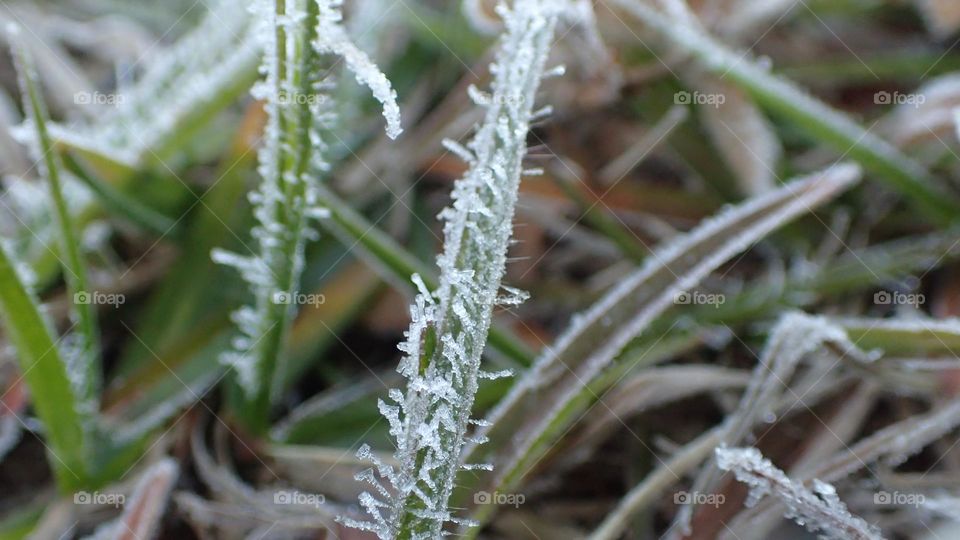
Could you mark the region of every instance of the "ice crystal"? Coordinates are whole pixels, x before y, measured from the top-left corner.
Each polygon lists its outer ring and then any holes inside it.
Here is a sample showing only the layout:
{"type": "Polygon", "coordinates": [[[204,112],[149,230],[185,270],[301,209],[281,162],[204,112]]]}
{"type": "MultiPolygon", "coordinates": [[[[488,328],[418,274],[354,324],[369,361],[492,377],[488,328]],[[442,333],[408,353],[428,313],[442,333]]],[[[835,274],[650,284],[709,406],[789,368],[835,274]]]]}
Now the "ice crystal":
{"type": "Polygon", "coordinates": [[[775,495],[785,503],[789,510],[786,516],[812,532],[818,532],[824,539],[853,539],[866,540],[882,538],[878,530],[850,512],[839,498],[833,485],[814,479],[810,488],[792,480],[781,470],[776,467],[755,448],[717,448],[716,453],[718,465],[724,470],[733,471],[739,481],[746,483],[751,488],[746,504],[751,507],[768,494],[775,495]]]}
{"type": "Polygon", "coordinates": [[[116,105],[101,111],[92,125],[51,126],[51,134],[75,147],[90,149],[131,165],[147,160],[166,157],[166,145],[181,136],[184,129],[223,95],[225,89],[243,84],[253,72],[261,49],[259,40],[252,38],[250,30],[251,15],[229,0],[219,0],[210,3],[209,11],[196,27],[169,49],[162,52],[133,86],[119,89],[115,99],[116,105]]]}
{"type": "MultiPolygon", "coordinates": [[[[850,358],[865,360],[867,356],[852,344],[843,329],[825,317],[813,316],[798,312],[784,314],[771,331],[767,344],[752,375],[750,382],[737,408],[727,419],[722,427],[722,442],[727,445],[740,444],[758,424],[771,418],[775,421],[775,407],[784,394],[795,395],[789,383],[804,357],[830,344],[850,358]]],[[[717,488],[718,472],[712,463],[708,463],[693,483],[693,492],[710,492],[717,488]]],[[[685,505],[677,515],[676,522],[680,524],[679,530],[688,532],[695,505],[685,505]]]]}
{"type": "MultiPolygon", "coordinates": [[[[446,143],[471,166],[454,188],[452,205],[443,211],[445,250],[438,258],[440,286],[430,292],[418,276],[412,276],[419,292],[411,308],[411,323],[400,349],[404,354],[398,369],[408,380],[407,393],[391,390],[388,402],[380,402],[380,410],[389,421],[391,435],[396,438],[398,469],[376,464],[380,476],[393,489],[388,489],[367,472],[357,479],[372,481],[380,498],[365,492],[359,499],[371,518],[367,521],[343,520],[349,525],[376,533],[380,539],[407,538],[432,540],[441,536],[445,522],[470,526],[471,522],[454,517],[447,504],[458,472],[464,468],[490,470],[487,464],[460,465],[460,455],[473,422],[469,417],[480,377],[501,377],[504,373],[484,374],[479,365],[496,303],[515,304],[525,296],[517,290],[501,287],[516,201],[536,92],[542,79],[559,11],[557,3],[546,0],[518,0],[510,6],[502,2],[497,8],[505,27],[496,59],[490,70],[494,76],[490,96],[473,89],[471,95],[487,112],[470,145],[446,143]]],[[[363,450],[360,457],[370,457],[369,451],[363,450]]]]}
{"type": "Polygon", "coordinates": [[[234,339],[233,350],[224,356],[224,362],[235,369],[240,383],[249,397],[263,400],[275,382],[276,364],[282,356],[283,339],[294,308],[287,301],[295,291],[303,268],[305,243],[316,235],[309,222],[324,215],[315,190],[316,177],[329,168],[323,157],[327,148],[321,135],[333,123],[334,111],[327,91],[331,84],[322,78],[322,55],[332,53],[343,56],[347,68],[354,71],[359,81],[370,87],[375,97],[382,102],[389,136],[400,134],[399,110],[391,84],[363,52],[350,42],[341,24],[340,0],[277,0],[277,4],[262,0],[254,3],[255,32],[265,52],[261,71],[265,79],[253,87],[253,95],[264,101],[269,120],[265,130],[265,143],[259,154],[259,172],[263,180],[261,187],[250,196],[258,224],[252,233],[259,246],[257,254],[244,256],[219,250],[212,252],[215,261],[237,268],[254,291],[255,304],[238,310],[232,315],[242,334],[234,339]]]}

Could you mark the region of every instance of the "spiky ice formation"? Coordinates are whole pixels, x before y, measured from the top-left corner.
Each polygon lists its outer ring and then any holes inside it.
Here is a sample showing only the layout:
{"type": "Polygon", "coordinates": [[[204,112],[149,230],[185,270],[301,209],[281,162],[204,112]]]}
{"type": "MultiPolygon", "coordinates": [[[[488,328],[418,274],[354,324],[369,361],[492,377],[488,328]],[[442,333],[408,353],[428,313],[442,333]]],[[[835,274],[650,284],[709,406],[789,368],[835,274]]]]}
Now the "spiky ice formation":
{"type": "MultiPolygon", "coordinates": [[[[481,371],[480,362],[496,303],[517,302],[499,297],[507,252],[530,123],[542,113],[533,109],[536,92],[541,82],[561,3],[544,0],[520,0],[497,7],[505,28],[493,67],[492,95],[470,89],[475,102],[486,107],[486,116],[467,148],[448,141],[446,146],[466,159],[470,168],[454,187],[452,205],[443,211],[445,247],[438,259],[440,286],[432,292],[414,275],[420,292],[411,308],[411,325],[400,348],[405,353],[398,370],[408,379],[407,392],[390,391],[391,403],[381,402],[380,407],[397,442],[397,469],[377,463],[380,475],[392,489],[388,489],[368,470],[357,478],[373,483],[380,498],[365,492],[359,500],[372,518],[368,521],[343,520],[352,526],[374,532],[381,538],[435,539],[442,536],[445,522],[463,523],[448,508],[457,473],[464,468],[458,462],[471,425],[478,423],[469,418],[480,378],[502,376],[481,371]]],[[[371,459],[370,450],[364,447],[359,455],[371,459]]],[[[473,470],[486,465],[466,465],[473,470]]]]}
{"type": "Polygon", "coordinates": [[[341,24],[340,0],[260,0],[253,4],[257,35],[262,43],[264,59],[260,69],[265,78],[253,90],[254,96],[264,101],[269,120],[265,129],[264,144],[259,153],[259,169],[263,184],[251,196],[257,223],[253,233],[258,245],[258,251],[248,257],[215,249],[213,256],[217,262],[236,267],[254,291],[255,303],[235,311],[233,318],[242,332],[234,339],[233,350],[224,356],[224,362],[235,369],[240,384],[252,404],[250,415],[265,418],[277,380],[286,332],[296,306],[292,304],[303,268],[305,243],[316,235],[310,221],[324,216],[326,212],[319,205],[314,183],[329,167],[324,160],[325,145],[321,133],[333,126],[335,104],[327,93],[331,83],[324,79],[323,55],[330,53],[344,56],[346,67],[371,88],[375,97],[382,102],[390,136],[400,134],[399,111],[395,93],[386,78],[366,55],[352,44],[341,24]]]}

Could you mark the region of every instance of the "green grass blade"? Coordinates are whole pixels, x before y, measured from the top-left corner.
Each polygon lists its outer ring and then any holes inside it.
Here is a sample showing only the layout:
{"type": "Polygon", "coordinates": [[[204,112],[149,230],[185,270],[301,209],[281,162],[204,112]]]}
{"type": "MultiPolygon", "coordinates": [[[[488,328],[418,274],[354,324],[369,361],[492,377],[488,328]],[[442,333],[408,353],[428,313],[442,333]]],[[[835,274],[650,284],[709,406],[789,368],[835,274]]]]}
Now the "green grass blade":
{"type": "Polygon", "coordinates": [[[16,269],[15,264],[4,246],[0,245],[0,309],[5,323],[6,333],[16,350],[21,372],[29,387],[34,408],[43,424],[50,461],[61,490],[67,491],[82,484],[87,477],[86,448],[82,414],[66,369],[51,329],[41,314],[38,302],[28,290],[16,269]]]}
{"type": "Polygon", "coordinates": [[[960,216],[960,202],[939,189],[936,181],[924,167],[854,121],[808,94],[790,81],[772,74],[745,55],[738,54],[701,32],[673,20],[638,0],[613,0],[615,4],[634,16],[670,43],[693,55],[706,69],[730,81],[745,91],[761,106],[789,119],[815,139],[823,142],[857,161],[913,203],[927,219],[939,224],[946,224],[957,221],[960,216]]]}
{"type": "Polygon", "coordinates": [[[40,155],[40,172],[48,182],[60,236],[60,260],[68,290],[68,297],[73,300],[77,324],[77,332],[83,339],[76,354],[81,355],[76,366],[81,370],[81,399],[92,405],[98,403],[101,376],[99,358],[100,354],[99,337],[96,309],[81,252],[80,236],[63,194],[59,156],[55,151],[47,128],[48,118],[47,109],[39,90],[37,73],[27,50],[19,42],[14,29],[11,33],[11,41],[14,45],[14,56],[18,70],[20,87],[27,113],[31,120],[37,145],[35,149],[40,155]]]}
{"type": "Polygon", "coordinates": [[[105,207],[145,230],[160,236],[176,235],[175,222],[171,219],[133,198],[128,196],[84,167],[71,153],[65,152],[62,156],[64,166],[97,195],[105,207]]]}

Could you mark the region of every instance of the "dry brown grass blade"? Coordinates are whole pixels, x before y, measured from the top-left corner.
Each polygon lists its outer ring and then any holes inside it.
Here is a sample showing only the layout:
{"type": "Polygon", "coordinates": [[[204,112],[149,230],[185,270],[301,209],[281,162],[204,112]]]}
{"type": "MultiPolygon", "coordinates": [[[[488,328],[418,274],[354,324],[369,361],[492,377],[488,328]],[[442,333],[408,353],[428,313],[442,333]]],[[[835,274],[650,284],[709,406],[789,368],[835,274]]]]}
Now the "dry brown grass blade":
{"type": "Polygon", "coordinates": [[[746,386],[750,379],[749,372],[707,365],[683,365],[649,369],[627,379],[603,396],[606,407],[594,408],[588,412],[580,423],[583,427],[563,443],[564,462],[575,461],[578,457],[586,458],[614,432],[623,427],[623,421],[646,410],[702,393],[741,389],[746,386]]]}
{"type": "Polygon", "coordinates": [[[171,492],[178,478],[179,467],[176,461],[170,458],[165,458],[153,464],[142,474],[135,487],[130,501],[125,504],[122,514],[115,520],[100,527],[91,538],[91,540],[148,540],[157,536],[161,521],[165,513],[171,492]]]}
{"type": "MultiPolygon", "coordinates": [[[[890,465],[898,464],[939,438],[954,430],[960,423],[960,399],[954,399],[930,412],[908,418],[890,425],[861,440],[840,452],[814,470],[807,472],[800,480],[807,482],[817,477],[826,482],[837,482],[874,463],[882,461],[890,465]]],[[[767,512],[776,512],[777,508],[772,501],[764,501],[742,514],[730,526],[732,532],[729,538],[736,538],[735,534],[753,529],[754,522],[767,512]]]]}
{"type": "MultiPolygon", "coordinates": [[[[723,427],[722,441],[724,445],[737,445],[744,441],[748,434],[768,416],[773,416],[777,402],[785,395],[796,394],[791,388],[790,382],[803,359],[812,353],[827,346],[832,346],[841,351],[844,356],[862,357],[839,326],[833,324],[823,317],[815,317],[800,313],[793,313],[783,316],[771,333],[767,345],[758,363],[751,381],[736,411],[729,415],[723,427]]],[[[696,493],[714,493],[721,473],[711,460],[694,482],[692,491],[696,493]]],[[[697,508],[696,504],[684,505],[675,520],[675,534],[689,534],[691,519],[697,508]]]]}

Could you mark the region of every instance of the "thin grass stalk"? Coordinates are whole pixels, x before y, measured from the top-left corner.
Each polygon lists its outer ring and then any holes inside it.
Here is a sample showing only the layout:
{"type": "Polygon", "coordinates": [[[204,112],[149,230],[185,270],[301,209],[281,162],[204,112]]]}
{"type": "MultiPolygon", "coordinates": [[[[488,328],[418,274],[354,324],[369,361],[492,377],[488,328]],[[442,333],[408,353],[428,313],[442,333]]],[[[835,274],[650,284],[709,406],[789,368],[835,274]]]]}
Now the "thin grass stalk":
{"type": "Polygon", "coordinates": [[[81,251],[80,236],[64,196],[59,155],[55,152],[47,127],[49,120],[46,105],[39,90],[38,78],[33,61],[25,47],[20,43],[16,26],[8,31],[11,35],[20,88],[34,134],[33,149],[39,159],[38,166],[41,176],[47,180],[59,236],[59,259],[67,286],[67,295],[72,301],[71,316],[76,320],[76,340],[71,342],[67,355],[80,398],[86,407],[94,410],[98,407],[101,384],[99,330],[94,292],[90,287],[86,268],[81,251]]]}

